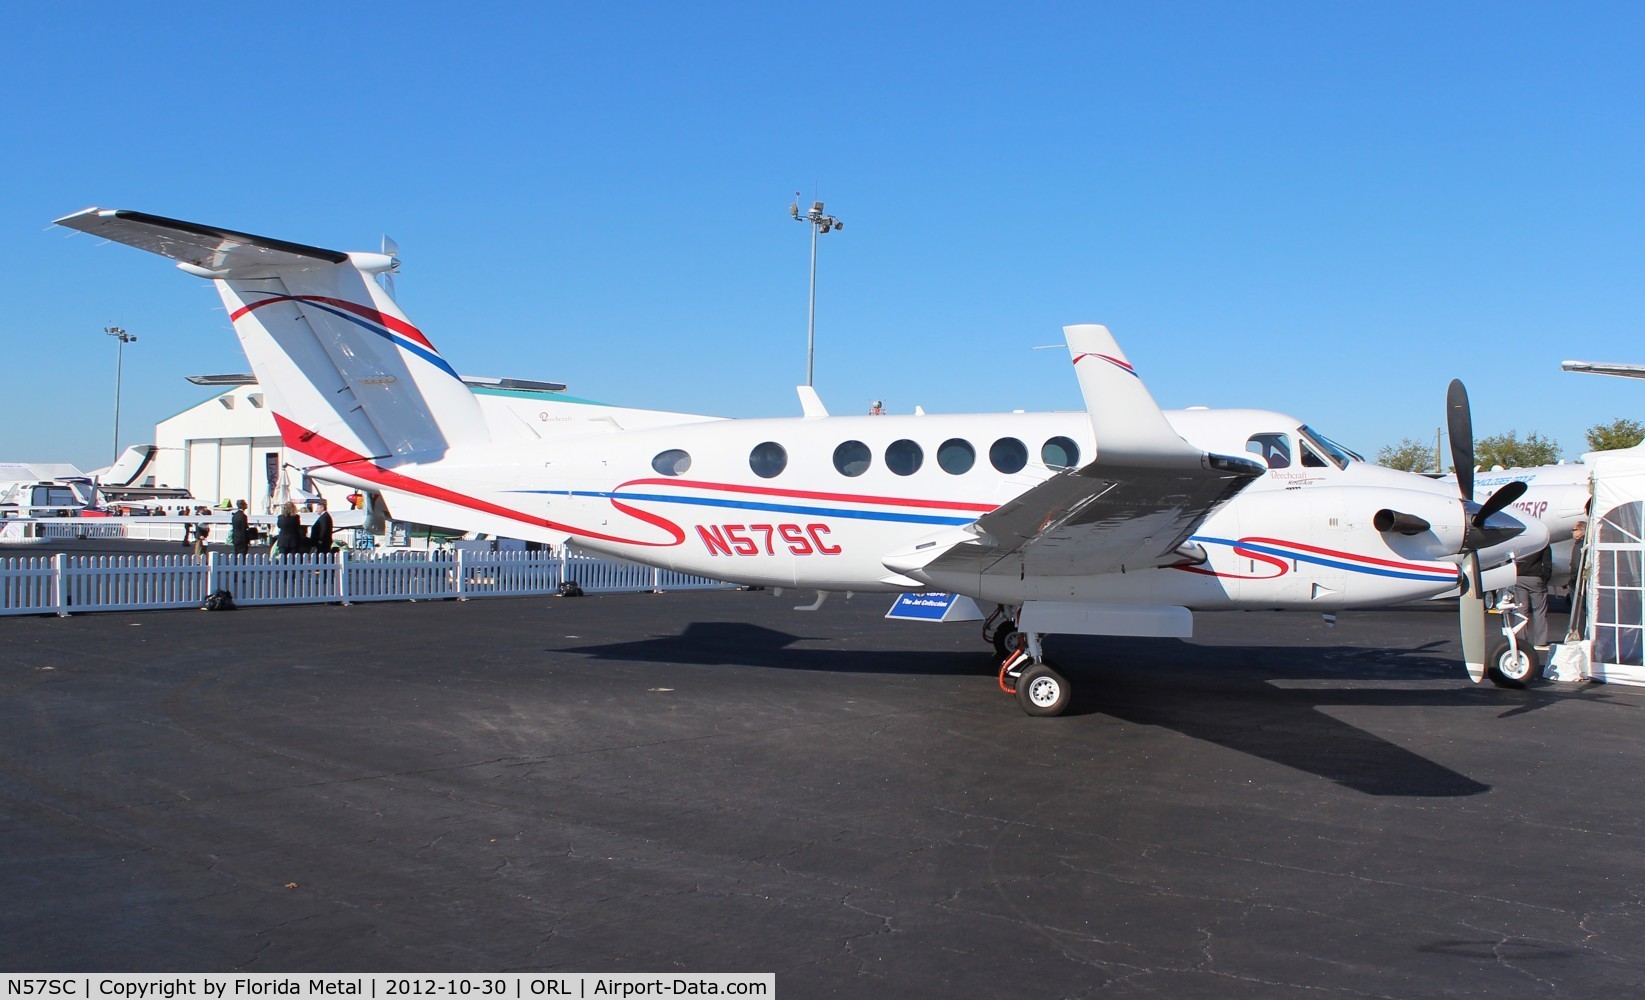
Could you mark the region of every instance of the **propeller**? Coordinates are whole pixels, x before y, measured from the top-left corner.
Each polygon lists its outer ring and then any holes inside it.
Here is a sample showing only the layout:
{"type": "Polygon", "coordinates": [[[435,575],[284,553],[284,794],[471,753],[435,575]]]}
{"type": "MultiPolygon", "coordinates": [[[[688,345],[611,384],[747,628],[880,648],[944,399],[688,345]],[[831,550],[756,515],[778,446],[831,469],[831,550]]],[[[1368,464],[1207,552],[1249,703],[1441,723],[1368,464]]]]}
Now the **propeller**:
{"type": "Polygon", "coordinates": [[[1466,390],[1461,380],[1453,380],[1447,390],[1447,423],[1458,487],[1467,520],[1461,547],[1463,578],[1459,603],[1460,625],[1464,659],[1470,677],[1476,684],[1484,679],[1486,654],[1484,597],[1478,552],[1482,548],[1498,544],[1520,535],[1525,529],[1516,519],[1492,519],[1522,495],[1528,487],[1521,481],[1509,482],[1497,490],[1481,505],[1474,501],[1474,448],[1470,407],[1466,390]]]}

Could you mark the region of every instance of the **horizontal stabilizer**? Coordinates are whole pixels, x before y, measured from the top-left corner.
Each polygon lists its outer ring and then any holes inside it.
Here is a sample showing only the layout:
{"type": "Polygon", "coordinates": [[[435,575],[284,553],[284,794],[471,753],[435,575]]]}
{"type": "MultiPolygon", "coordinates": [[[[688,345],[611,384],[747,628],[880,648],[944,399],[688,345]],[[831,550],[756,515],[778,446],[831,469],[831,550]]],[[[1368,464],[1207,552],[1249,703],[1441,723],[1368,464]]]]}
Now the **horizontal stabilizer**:
{"type": "Polygon", "coordinates": [[[132,211],[89,208],[56,220],[56,224],[142,249],[212,273],[211,277],[268,277],[280,270],[347,263],[350,254],[132,211]]]}

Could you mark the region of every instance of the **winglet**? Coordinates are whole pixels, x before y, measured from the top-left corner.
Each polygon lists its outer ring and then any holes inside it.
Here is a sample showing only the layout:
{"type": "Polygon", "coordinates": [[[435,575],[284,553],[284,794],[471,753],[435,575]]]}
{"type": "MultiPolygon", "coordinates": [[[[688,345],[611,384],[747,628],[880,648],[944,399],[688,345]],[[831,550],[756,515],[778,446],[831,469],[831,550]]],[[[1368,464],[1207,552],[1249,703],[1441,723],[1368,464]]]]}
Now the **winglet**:
{"type": "Polygon", "coordinates": [[[1099,324],[1082,324],[1064,327],[1067,345],[1096,436],[1096,462],[1105,464],[1122,463],[1141,466],[1201,465],[1204,453],[1187,442],[1173,428],[1107,328],[1099,324]]]}

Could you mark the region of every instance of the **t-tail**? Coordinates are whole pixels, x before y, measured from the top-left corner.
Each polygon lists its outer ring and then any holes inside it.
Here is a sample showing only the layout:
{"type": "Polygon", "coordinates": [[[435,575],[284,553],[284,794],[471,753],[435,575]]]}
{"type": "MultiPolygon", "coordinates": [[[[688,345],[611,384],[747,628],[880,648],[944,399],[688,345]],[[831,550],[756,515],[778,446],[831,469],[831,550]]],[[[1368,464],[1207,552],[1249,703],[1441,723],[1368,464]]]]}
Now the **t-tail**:
{"type": "Polygon", "coordinates": [[[476,398],[425,335],[413,325],[372,278],[397,266],[396,259],[380,253],[345,253],[130,211],[90,208],[57,220],[57,224],[172,258],[181,270],[213,281],[229,313],[243,349],[264,392],[288,448],[324,466],[360,460],[427,463],[445,458],[451,451],[489,442],[490,434],[476,398]]]}

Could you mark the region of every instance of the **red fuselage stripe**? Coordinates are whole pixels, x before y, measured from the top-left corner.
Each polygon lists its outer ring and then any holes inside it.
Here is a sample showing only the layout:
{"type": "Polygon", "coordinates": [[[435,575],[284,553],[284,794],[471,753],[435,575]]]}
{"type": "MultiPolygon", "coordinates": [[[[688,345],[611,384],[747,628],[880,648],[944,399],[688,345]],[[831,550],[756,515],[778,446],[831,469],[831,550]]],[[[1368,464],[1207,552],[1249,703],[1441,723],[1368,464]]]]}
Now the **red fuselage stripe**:
{"type": "Polygon", "coordinates": [[[629,481],[617,486],[613,492],[634,486],[671,486],[715,490],[752,495],[827,501],[843,503],[862,503],[883,505],[986,513],[997,509],[995,505],[951,501],[929,500],[797,490],[668,478],[647,478],[629,481]]]}
{"type": "Polygon", "coordinates": [[[378,467],[370,459],[317,434],[306,430],[279,414],[274,415],[286,446],[347,473],[383,486],[468,509],[582,537],[638,546],[663,547],[681,544],[685,538],[684,532],[675,524],[659,516],[620,503],[614,504],[618,509],[667,533],[671,540],[663,542],[626,538],[564,524],[511,509],[378,467]]]}

